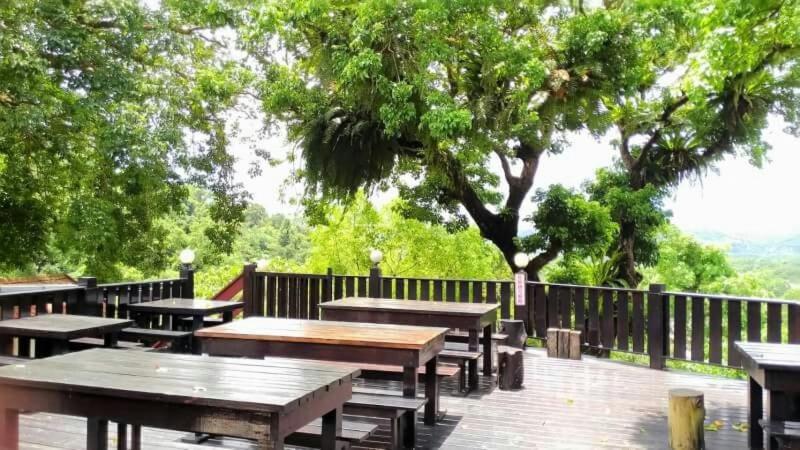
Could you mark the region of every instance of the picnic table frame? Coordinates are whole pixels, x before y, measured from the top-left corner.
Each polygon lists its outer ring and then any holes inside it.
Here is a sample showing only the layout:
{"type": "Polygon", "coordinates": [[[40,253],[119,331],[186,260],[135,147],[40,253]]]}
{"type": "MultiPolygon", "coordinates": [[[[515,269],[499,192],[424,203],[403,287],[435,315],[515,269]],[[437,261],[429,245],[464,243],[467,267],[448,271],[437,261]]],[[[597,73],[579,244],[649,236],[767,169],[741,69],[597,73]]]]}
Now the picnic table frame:
{"type": "MultiPolygon", "coordinates": [[[[749,407],[749,447],[755,449],[764,448],[764,431],[758,419],[782,421],[800,419],[796,404],[800,404],[800,345],[750,342],[736,342],[735,345],[742,357],[742,364],[749,377],[749,389],[748,393],[749,407]],[[765,398],[767,406],[765,410],[763,405],[765,398]]],[[[772,439],[767,438],[766,449],[773,448],[772,439]]]]}
{"type": "Polygon", "coordinates": [[[485,376],[492,376],[492,335],[499,304],[413,301],[357,297],[349,297],[320,304],[323,320],[375,323],[385,323],[442,327],[453,329],[468,330],[468,350],[477,351],[479,347],[479,334],[483,333],[483,372],[485,376]]]}
{"type": "Polygon", "coordinates": [[[69,340],[88,337],[103,337],[105,347],[113,347],[117,345],[118,334],[121,330],[132,325],[132,321],[125,319],[116,319],[91,316],[67,314],[41,314],[36,316],[0,321],[0,337],[17,337],[21,339],[36,339],[36,357],[41,357],[64,354],[68,351],[69,340]]]}
{"type": "Polygon", "coordinates": [[[249,360],[102,349],[95,349],[34,361],[24,365],[0,367],[0,449],[18,450],[18,411],[52,413],[87,417],[87,450],[107,450],[109,421],[146,426],[254,439],[260,449],[283,449],[284,438],[316,418],[322,417],[322,449],[335,448],[337,434],[341,429],[341,413],[343,405],[352,395],[352,378],[358,375],[358,369],[290,359],[249,360]]]}
{"type": "Polygon", "coordinates": [[[447,328],[420,327],[311,320],[252,317],[242,320],[197,331],[195,335],[201,342],[202,352],[212,355],[260,358],[267,356],[302,358],[345,362],[403,366],[403,396],[415,398],[417,394],[418,367],[425,366],[425,393],[427,400],[425,407],[424,418],[426,424],[434,426],[439,408],[439,382],[436,372],[439,352],[444,348],[444,338],[447,328]]]}

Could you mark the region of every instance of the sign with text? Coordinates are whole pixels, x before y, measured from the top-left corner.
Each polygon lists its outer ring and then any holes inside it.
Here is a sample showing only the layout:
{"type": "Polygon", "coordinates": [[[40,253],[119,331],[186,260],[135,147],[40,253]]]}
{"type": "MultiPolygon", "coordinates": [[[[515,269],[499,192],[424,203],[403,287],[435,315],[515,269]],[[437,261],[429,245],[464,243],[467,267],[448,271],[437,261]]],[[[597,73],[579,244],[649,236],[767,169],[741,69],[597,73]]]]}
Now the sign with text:
{"type": "Polygon", "coordinates": [[[515,274],[515,305],[520,306],[525,306],[525,289],[527,281],[527,273],[523,271],[520,271],[515,274]]]}

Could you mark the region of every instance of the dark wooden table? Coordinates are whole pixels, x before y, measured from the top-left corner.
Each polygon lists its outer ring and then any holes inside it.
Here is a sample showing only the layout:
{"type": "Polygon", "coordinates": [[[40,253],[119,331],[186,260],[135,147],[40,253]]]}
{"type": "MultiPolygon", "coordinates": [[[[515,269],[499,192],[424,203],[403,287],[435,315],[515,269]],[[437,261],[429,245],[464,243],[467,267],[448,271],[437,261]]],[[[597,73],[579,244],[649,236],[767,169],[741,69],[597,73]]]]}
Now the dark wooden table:
{"type": "Polygon", "coordinates": [[[469,332],[469,350],[476,351],[479,347],[479,334],[483,332],[483,371],[486,376],[492,376],[492,334],[497,315],[498,304],[465,303],[397,300],[351,297],[320,304],[324,320],[430,326],[465,330],[469,332]]]}
{"type": "Polygon", "coordinates": [[[149,352],[136,352],[108,349],[95,349],[34,361],[23,365],[0,367],[0,449],[18,450],[18,411],[51,413],[88,417],[87,450],[106,450],[108,420],[118,423],[253,439],[257,441],[259,449],[283,449],[284,438],[316,418],[322,417],[322,449],[333,449],[341,424],[341,407],[352,396],[352,378],[359,374],[358,369],[309,361],[278,358],[259,360],[207,357],[149,352]]]}
{"type": "Polygon", "coordinates": [[[403,396],[417,397],[417,369],[424,365],[426,393],[425,422],[430,425],[435,424],[439,403],[439,382],[436,373],[438,353],[443,349],[447,328],[441,328],[384,324],[253,317],[218,326],[205,328],[196,332],[196,336],[201,340],[203,352],[213,355],[255,357],[274,356],[304,358],[345,362],[403,366],[403,396]]]}
{"type": "Polygon", "coordinates": [[[163,315],[172,318],[172,329],[176,328],[176,324],[181,317],[192,317],[192,323],[191,330],[195,331],[202,328],[204,318],[208,316],[221,313],[223,318],[223,322],[231,322],[234,310],[240,309],[245,305],[241,302],[197,299],[169,298],[150,302],[137,303],[128,305],[129,310],[136,315],[145,317],[153,315],[163,315]]]}
{"type": "Polygon", "coordinates": [[[103,337],[106,347],[112,347],[116,345],[119,331],[132,325],[132,321],[124,319],[115,319],[89,316],[66,314],[44,314],[31,317],[0,321],[0,335],[25,339],[36,339],[36,358],[41,357],[66,353],[68,349],[68,342],[73,339],[89,337],[103,337]]]}
{"type": "MultiPolygon", "coordinates": [[[[742,363],[749,376],[749,447],[756,449],[764,448],[764,431],[759,423],[759,419],[777,421],[800,420],[800,345],[746,342],[736,342],[735,344],[742,356],[742,363]],[[764,412],[764,398],[767,406],[764,412]]],[[[774,448],[770,438],[766,440],[767,448],[774,448]]]]}

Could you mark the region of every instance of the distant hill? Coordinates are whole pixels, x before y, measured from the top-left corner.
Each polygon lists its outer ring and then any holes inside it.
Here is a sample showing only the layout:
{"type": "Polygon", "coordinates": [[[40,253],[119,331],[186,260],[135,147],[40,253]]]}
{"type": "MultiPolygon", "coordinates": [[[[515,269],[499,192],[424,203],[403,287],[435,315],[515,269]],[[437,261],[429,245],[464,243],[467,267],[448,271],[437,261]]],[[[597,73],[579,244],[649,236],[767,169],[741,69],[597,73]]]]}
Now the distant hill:
{"type": "Polygon", "coordinates": [[[746,257],[765,258],[782,257],[800,257],[800,234],[788,236],[764,237],[752,237],[728,234],[716,231],[686,231],[693,236],[704,243],[716,245],[728,248],[729,254],[735,258],[746,257]]]}

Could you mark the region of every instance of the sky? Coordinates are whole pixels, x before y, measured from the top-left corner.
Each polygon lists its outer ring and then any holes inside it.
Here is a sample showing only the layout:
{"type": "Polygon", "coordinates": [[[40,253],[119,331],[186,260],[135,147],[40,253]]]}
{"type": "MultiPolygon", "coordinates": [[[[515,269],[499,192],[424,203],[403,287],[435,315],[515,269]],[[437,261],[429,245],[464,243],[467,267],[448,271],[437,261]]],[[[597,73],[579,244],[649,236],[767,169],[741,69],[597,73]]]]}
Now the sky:
{"type": "MultiPolygon", "coordinates": [[[[760,169],[749,164],[746,158],[730,158],[719,164],[717,173],[710,172],[699,182],[683,182],[667,201],[665,206],[672,211],[672,222],[686,232],[717,232],[741,239],[753,240],[781,237],[800,233],[800,208],[796,200],[800,187],[800,140],[784,133],[780,123],[772,123],[766,132],[768,142],[772,145],[768,162],[760,169]]],[[[614,158],[614,152],[607,143],[594,140],[590,135],[573,135],[571,146],[559,155],[548,155],[541,161],[534,188],[541,188],[556,183],[578,188],[586,180],[591,178],[597,168],[608,166],[614,158]]],[[[262,174],[255,177],[248,175],[250,164],[258,159],[243,139],[239,139],[232,149],[236,157],[236,177],[253,196],[253,201],[263,204],[270,213],[300,214],[300,208],[288,199],[303,194],[300,186],[291,186],[286,189],[283,184],[292,169],[290,164],[286,163],[273,167],[262,165],[262,174]]],[[[273,156],[282,159],[292,147],[282,137],[273,137],[259,143],[260,147],[268,149],[273,156]]],[[[376,195],[372,200],[379,205],[384,204],[394,196],[392,192],[376,195]]],[[[247,137],[249,129],[257,129],[257,123],[245,123],[242,129],[242,138],[247,137]]],[[[532,203],[527,202],[525,213],[533,208],[532,203]]]]}

